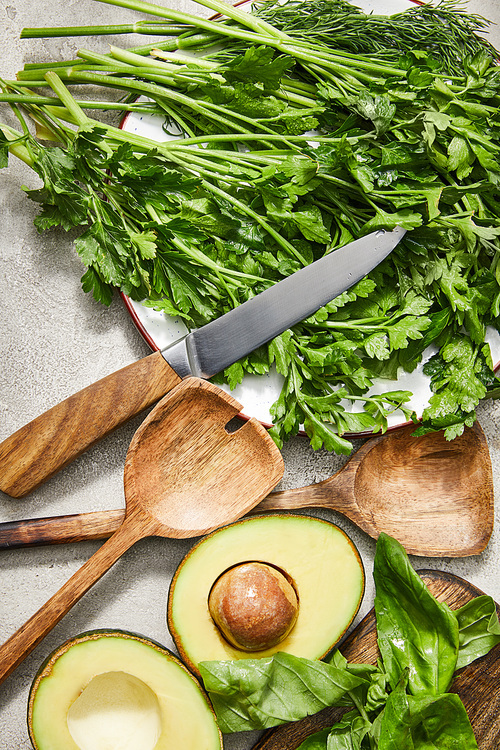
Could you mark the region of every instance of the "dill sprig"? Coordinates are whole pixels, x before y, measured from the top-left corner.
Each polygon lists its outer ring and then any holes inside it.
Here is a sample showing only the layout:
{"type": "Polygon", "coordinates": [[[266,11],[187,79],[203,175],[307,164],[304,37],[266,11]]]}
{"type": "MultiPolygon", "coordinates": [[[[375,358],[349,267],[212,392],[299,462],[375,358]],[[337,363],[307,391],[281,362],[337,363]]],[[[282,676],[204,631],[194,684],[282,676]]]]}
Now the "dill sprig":
{"type": "Polygon", "coordinates": [[[480,50],[486,50],[493,57],[498,56],[495,49],[482,35],[491,23],[479,15],[466,12],[463,6],[451,0],[442,0],[435,5],[427,3],[422,5],[409,4],[409,9],[391,16],[368,14],[345,0],[287,0],[282,4],[277,0],[258,0],[253,4],[254,14],[294,37],[322,43],[330,47],[353,53],[374,54],[386,60],[396,61],[401,54],[415,51],[427,53],[441,63],[441,70],[450,74],[460,74],[463,70],[463,58],[467,55],[472,56],[480,50]]]}

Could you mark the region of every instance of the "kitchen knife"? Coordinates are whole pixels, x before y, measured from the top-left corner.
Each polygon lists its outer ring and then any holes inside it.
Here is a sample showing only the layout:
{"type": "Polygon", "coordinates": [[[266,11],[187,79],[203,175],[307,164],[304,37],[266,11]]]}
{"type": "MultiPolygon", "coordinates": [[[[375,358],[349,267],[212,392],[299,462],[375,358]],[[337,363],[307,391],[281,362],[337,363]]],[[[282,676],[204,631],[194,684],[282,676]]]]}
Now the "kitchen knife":
{"type": "Polygon", "coordinates": [[[364,277],[390,253],[405,234],[405,230],[398,227],[392,231],[379,230],[337,249],[286,278],[214,321],[192,332],[160,352],[156,352],[106,377],[64,400],[20,429],[0,444],[0,490],[14,497],[21,497],[29,493],[99,440],[158,400],[187,376],[209,378],[315,312],[364,277]]]}

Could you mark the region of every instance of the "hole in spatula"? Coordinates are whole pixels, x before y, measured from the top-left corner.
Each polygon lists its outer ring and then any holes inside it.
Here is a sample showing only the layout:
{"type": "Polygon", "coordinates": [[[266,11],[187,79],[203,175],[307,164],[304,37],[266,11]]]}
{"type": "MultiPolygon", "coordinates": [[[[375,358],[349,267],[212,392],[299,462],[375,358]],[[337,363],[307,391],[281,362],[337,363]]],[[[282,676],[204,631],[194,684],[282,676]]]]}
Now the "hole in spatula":
{"type": "Polygon", "coordinates": [[[235,432],[239,430],[247,421],[238,416],[231,418],[225,426],[226,432],[230,434],[235,432]]]}

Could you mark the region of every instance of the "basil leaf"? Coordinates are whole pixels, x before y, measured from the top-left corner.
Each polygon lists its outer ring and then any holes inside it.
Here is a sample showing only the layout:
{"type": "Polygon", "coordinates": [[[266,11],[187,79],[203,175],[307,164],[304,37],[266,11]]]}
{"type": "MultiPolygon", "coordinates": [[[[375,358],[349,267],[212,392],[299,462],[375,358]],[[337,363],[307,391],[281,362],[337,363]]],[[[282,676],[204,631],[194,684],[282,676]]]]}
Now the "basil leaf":
{"type": "Polygon", "coordinates": [[[365,737],[370,733],[371,727],[371,723],[366,717],[362,717],[356,710],[342,717],[342,720],[333,726],[328,737],[327,746],[327,750],[361,750],[364,746],[363,742],[365,737]]]}
{"type": "Polygon", "coordinates": [[[330,727],[319,731],[310,736],[305,740],[301,743],[297,750],[328,750],[328,744],[327,746],[328,739],[330,732],[330,727]]]}
{"type": "Polygon", "coordinates": [[[448,693],[437,696],[408,696],[403,689],[396,689],[390,696],[382,716],[378,750],[477,750],[478,746],[469,720],[463,704],[457,695],[448,693]]]}
{"type": "Polygon", "coordinates": [[[495,603],[491,597],[484,595],[475,598],[459,609],[455,611],[459,627],[459,639],[460,645],[457,662],[457,669],[464,667],[487,653],[500,642],[500,626],[495,603]]]}
{"type": "Polygon", "coordinates": [[[200,662],[200,670],[204,684],[212,702],[221,729],[223,733],[267,728],[303,718],[328,706],[346,705],[345,700],[350,691],[356,690],[364,681],[347,671],[319,661],[310,660],[279,652],[271,658],[200,662]]]}
{"type": "Polygon", "coordinates": [[[409,697],[406,692],[406,687],[408,676],[408,670],[406,670],[399,682],[389,696],[385,707],[380,716],[379,750],[414,750],[414,746],[411,734],[411,717],[409,703],[409,697]]]}
{"type": "Polygon", "coordinates": [[[413,568],[403,547],[394,539],[382,533],[377,542],[373,573],[376,588],[375,611],[377,621],[378,643],[391,686],[395,688],[404,670],[408,668],[409,676],[408,689],[413,694],[427,693],[434,695],[445,692],[451,681],[456,666],[459,643],[458,624],[455,616],[447,605],[437,602],[413,568]]]}

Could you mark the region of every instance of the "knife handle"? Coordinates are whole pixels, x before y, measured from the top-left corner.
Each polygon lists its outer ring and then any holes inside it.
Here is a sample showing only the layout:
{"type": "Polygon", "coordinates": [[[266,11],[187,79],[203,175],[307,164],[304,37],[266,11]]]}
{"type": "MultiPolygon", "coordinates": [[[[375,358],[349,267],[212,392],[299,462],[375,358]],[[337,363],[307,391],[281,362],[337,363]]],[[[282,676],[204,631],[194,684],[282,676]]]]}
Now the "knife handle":
{"type": "Polygon", "coordinates": [[[98,441],[157,401],[182,380],[167,363],[160,352],[155,352],[89,386],[58,404],[20,429],[0,444],[0,490],[15,498],[22,497],[36,488],[98,441]]]}

